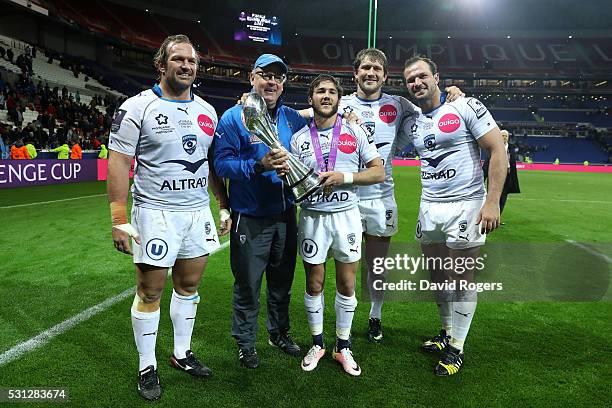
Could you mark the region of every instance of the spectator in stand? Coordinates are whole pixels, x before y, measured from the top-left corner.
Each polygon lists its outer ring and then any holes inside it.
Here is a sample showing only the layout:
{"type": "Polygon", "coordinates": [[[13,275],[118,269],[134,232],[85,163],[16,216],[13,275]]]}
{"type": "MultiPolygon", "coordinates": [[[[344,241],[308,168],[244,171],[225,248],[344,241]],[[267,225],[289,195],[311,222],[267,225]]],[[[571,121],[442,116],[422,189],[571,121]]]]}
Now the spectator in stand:
{"type": "MultiPolygon", "coordinates": [[[[509,132],[506,130],[501,130],[500,132],[504,140],[508,162],[507,167],[508,171],[500,198],[500,216],[503,212],[507,199],[508,194],[516,194],[520,193],[520,189],[517,172],[516,163],[516,157],[511,148],[509,148],[509,132]]],[[[488,179],[489,159],[486,159],[483,166],[484,178],[486,182],[488,179]]],[[[506,225],[503,221],[501,224],[506,225]]]]}
{"type": "Polygon", "coordinates": [[[23,122],[23,117],[22,110],[21,106],[18,106],[15,111],[13,121],[16,126],[21,127],[21,126],[23,122]]]}
{"type": "Polygon", "coordinates": [[[51,149],[50,152],[57,152],[58,154],[57,159],[62,160],[68,159],[70,155],[70,148],[66,142],[62,142],[63,144],[59,146],[54,149],[51,149]]]}
{"type": "Polygon", "coordinates": [[[100,151],[98,157],[100,159],[102,159],[106,160],[108,157],[108,151],[105,144],[101,144],[100,147],[100,151]]]}
{"type": "MultiPolygon", "coordinates": [[[[11,153],[9,149],[8,145],[4,143],[3,136],[2,132],[0,132],[0,160],[7,160],[11,157],[11,153]]],[[[7,143],[8,143],[8,137],[7,139],[7,143]]]]}
{"type": "Polygon", "coordinates": [[[0,58],[4,58],[6,53],[6,49],[0,45],[0,58]]]}
{"type": "Polygon", "coordinates": [[[30,156],[27,149],[24,145],[22,139],[19,139],[15,144],[11,146],[11,159],[14,160],[23,160],[30,159],[30,156]]]}
{"type": "Polygon", "coordinates": [[[92,136],[91,141],[91,146],[93,150],[97,150],[101,148],[101,144],[102,144],[98,138],[94,136],[92,136]]]}
{"type": "Polygon", "coordinates": [[[70,142],[71,146],[70,155],[70,159],[75,160],[81,160],[82,158],[82,151],[77,139],[77,141],[72,141],[70,142]]]}
{"type": "Polygon", "coordinates": [[[4,93],[6,90],[6,84],[2,77],[1,72],[0,75],[0,93],[4,93]]]}
{"type": "Polygon", "coordinates": [[[27,145],[25,146],[28,152],[30,160],[31,159],[35,159],[37,156],[37,151],[34,145],[30,139],[29,143],[25,144],[27,145]]]}
{"type": "Polygon", "coordinates": [[[4,110],[5,109],[5,105],[6,101],[5,96],[3,91],[0,91],[0,109],[4,110]]]}
{"type": "Polygon", "coordinates": [[[7,60],[12,63],[13,63],[13,59],[14,55],[12,48],[8,48],[7,53],[6,51],[7,60]]]}

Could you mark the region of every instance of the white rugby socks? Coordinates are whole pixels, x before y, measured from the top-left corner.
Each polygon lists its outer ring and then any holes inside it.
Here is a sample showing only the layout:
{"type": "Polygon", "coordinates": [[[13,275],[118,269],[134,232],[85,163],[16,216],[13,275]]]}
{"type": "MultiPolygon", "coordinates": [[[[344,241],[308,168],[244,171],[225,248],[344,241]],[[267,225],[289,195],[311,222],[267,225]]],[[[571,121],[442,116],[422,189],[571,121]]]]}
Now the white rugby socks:
{"type": "Polygon", "coordinates": [[[193,295],[179,295],[173,288],[170,306],[170,316],[173,324],[174,334],[174,356],[178,359],[182,359],[186,357],[186,351],[191,349],[191,341],[195,320],[197,310],[197,306],[200,300],[199,294],[197,292],[193,295]]]}
{"type": "Polygon", "coordinates": [[[131,312],[131,317],[134,337],[139,356],[139,371],[140,371],[151,365],[156,369],[157,365],[155,354],[155,348],[160,316],[160,310],[158,309],[153,312],[141,312],[132,307],[131,312]]]}

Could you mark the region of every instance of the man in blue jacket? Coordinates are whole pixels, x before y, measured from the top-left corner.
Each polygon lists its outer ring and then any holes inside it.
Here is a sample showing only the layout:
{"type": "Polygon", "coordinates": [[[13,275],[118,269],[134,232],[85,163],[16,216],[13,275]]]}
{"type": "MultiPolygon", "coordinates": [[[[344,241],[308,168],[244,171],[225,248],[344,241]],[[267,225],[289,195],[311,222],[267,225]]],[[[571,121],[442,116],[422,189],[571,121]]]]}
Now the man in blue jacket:
{"type": "MultiPolygon", "coordinates": [[[[287,157],[284,151],[270,149],[246,129],[241,119],[242,106],[238,105],[226,111],[221,118],[216,131],[214,165],[219,175],[229,180],[229,201],[232,212],[233,227],[230,236],[230,255],[232,272],[235,278],[233,297],[232,335],[238,343],[240,361],[246,368],[258,368],[259,360],[255,347],[259,306],[259,297],[263,273],[266,272],[267,292],[267,326],[270,344],[293,356],[301,356],[301,350],[289,335],[289,319],[288,312],[297,251],[297,236],[296,213],[291,190],[282,184],[275,170],[282,167],[287,157]]],[[[289,150],[292,134],[307,124],[295,110],[283,105],[279,99],[289,70],[280,57],[270,54],[263,54],[256,60],[249,78],[254,91],[263,97],[282,144],[289,150]]]]}

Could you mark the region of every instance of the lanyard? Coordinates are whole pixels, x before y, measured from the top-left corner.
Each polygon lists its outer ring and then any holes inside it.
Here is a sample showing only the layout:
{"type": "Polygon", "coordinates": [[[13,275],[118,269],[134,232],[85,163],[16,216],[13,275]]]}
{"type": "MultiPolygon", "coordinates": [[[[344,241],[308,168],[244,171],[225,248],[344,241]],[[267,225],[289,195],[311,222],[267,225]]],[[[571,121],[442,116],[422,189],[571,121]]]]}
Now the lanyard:
{"type": "Polygon", "coordinates": [[[318,165],[321,172],[329,171],[333,171],[335,165],[337,153],[339,139],[342,123],[342,119],[339,114],[333,127],[333,132],[327,165],[324,161],[318,132],[314,118],[313,119],[310,124],[310,132],[313,148],[318,165]]]}

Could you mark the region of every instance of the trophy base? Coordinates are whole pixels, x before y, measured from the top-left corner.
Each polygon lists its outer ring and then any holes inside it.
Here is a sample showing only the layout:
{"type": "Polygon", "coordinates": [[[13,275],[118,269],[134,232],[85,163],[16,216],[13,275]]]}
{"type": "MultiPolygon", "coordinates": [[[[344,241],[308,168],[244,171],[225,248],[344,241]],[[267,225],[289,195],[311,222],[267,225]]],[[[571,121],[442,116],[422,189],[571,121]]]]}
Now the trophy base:
{"type": "MultiPolygon", "coordinates": [[[[287,183],[292,190],[294,194],[296,203],[299,203],[305,200],[318,190],[319,190],[321,186],[325,180],[319,180],[317,176],[314,173],[314,169],[310,169],[310,171],[301,178],[292,184],[287,183]],[[308,186],[305,188],[303,187],[308,186]]],[[[287,180],[285,177],[285,181],[287,180]]]]}

